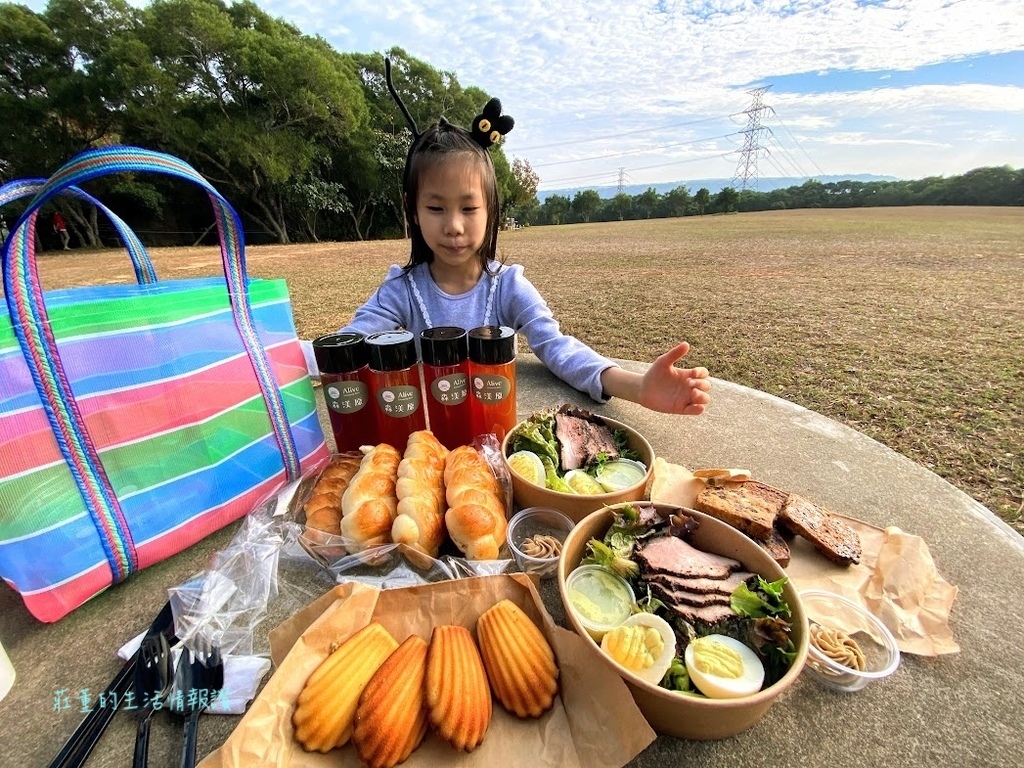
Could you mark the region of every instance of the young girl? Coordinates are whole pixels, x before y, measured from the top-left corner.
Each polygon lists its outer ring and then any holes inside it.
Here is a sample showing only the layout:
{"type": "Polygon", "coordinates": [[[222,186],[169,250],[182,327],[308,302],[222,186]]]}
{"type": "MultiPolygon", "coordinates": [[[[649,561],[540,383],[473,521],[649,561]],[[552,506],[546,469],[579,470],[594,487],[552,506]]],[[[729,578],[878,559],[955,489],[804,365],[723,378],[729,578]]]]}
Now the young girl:
{"type": "Polygon", "coordinates": [[[710,400],[708,372],[705,368],[683,369],[672,365],[690,350],[685,340],[658,358],[644,375],[626,371],[572,336],[564,335],[543,298],[524,274],[522,265],[505,265],[496,259],[499,202],[495,172],[487,148],[512,128],[512,118],[500,115],[500,103],[494,98],[474,121],[472,132],[441,120],[420,135],[402,103],[391,89],[412,128],[415,139],[407,159],[403,185],[405,212],[412,239],[410,260],[403,268],[393,264],[383,284],[357,312],[343,332],[371,333],[405,328],[418,340],[420,332],[429,327],[454,326],[470,329],[484,325],[507,325],[522,335],[538,358],[558,377],[601,403],[618,396],[657,411],[691,415],[701,414],[710,400]]]}

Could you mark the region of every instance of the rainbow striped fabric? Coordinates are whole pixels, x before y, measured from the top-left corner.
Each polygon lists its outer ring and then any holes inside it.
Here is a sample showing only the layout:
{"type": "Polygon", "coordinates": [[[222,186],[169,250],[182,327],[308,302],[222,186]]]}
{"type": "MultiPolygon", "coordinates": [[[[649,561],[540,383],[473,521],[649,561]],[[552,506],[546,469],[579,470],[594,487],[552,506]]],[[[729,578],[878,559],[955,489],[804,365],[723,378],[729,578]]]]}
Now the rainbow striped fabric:
{"type": "Polygon", "coordinates": [[[118,580],[180,551],[255,508],[290,480],[328,460],[328,453],[283,281],[248,279],[237,216],[212,188],[181,160],[132,148],[117,147],[87,152],[74,159],[45,184],[4,244],[3,265],[7,316],[0,315],[0,575],[21,594],[29,610],[42,621],[55,621],[118,580]],[[49,198],[82,179],[126,169],[155,171],[188,179],[208,189],[220,225],[225,277],[41,292],[35,271],[32,230],[37,210],[49,198]]]}

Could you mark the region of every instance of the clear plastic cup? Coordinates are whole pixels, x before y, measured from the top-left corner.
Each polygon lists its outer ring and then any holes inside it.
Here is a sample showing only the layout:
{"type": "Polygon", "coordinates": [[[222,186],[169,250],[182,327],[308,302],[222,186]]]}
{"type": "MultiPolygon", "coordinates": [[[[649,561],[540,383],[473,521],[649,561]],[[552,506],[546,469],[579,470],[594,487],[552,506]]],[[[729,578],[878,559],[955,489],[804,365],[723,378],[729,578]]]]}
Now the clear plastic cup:
{"type": "Polygon", "coordinates": [[[552,536],[560,546],[575,524],[570,518],[555,509],[540,507],[531,507],[516,513],[508,524],[506,535],[510,549],[519,569],[525,573],[536,574],[542,579],[554,576],[556,572],[559,556],[537,557],[526,554],[522,548],[526,540],[536,535],[552,536]]]}
{"type": "Polygon", "coordinates": [[[565,580],[568,603],[579,622],[596,643],[600,643],[605,634],[623,623],[631,616],[636,600],[635,594],[628,581],[597,565],[581,565],[573,570],[565,580]],[[595,615],[595,611],[600,613],[600,619],[595,615]]]}
{"type": "Polygon", "coordinates": [[[895,638],[880,620],[855,602],[836,594],[819,590],[810,590],[799,593],[812,630],[805,669],[826,687],[843,692],[854,692],[863,689],[869,682],[887,677],[895,672],[900,662],[900,653],[895,638]],[[858,670],[838,662],[819,649],[813,641],[815,625],[844,632],[856,642],[865,659],[865,670],[858,670]]]}

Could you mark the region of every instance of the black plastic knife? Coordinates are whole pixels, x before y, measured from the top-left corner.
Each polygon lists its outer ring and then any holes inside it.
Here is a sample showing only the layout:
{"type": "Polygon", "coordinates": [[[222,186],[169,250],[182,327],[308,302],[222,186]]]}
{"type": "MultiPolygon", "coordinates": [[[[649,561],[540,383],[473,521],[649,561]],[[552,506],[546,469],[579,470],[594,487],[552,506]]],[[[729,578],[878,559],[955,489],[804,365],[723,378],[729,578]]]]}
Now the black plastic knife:
{"type": "MultiPolygon", "coordinates": [[[[124,665],[110,683],[97,703],[83,719],[51,763],[49,768],[78,768],[84,764],[120,706],[125,695],[132,686],[138,654],[137,652],[124,665]],[[99,700],[109,701],[112,699],[117,702],[117,706],[99,706],[99,700]]],[[[173,614],[169,600],[153,621],[146,635],[162,634],[167,637],[169,646],[177,643],[173,621],[173,614]]]]}

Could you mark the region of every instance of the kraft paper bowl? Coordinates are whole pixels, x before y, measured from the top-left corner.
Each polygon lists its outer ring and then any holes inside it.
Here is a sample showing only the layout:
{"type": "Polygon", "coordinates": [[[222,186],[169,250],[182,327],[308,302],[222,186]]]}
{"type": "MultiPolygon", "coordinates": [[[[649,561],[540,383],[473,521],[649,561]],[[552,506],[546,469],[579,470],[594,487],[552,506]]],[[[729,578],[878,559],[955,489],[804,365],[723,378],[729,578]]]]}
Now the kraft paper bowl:
{"type": "Polygon", "coordinates": [[[533,484],[512,470],[506,461],[511,452],[511,440],[526,421],[521,421],[506,435],[501,445],[502,459],[511,477],[515,504],[517,508],[542,507],[553,508],[565,514],[576,523],[592,512],[617,503],[643,500],[652,475],[655,456],[652,446],[639,432],[624,423],[602,415],[598,417],[613,430],[622,429],[626,430],[628,446],[640,455],[640,460],[648,469],[642,480],[632,486],[612,492],[588,495],[554,491],[533,484]]]}
{"type": "MultiPolygon", "coordinates": [[[[623,679],[642,713],[656,732],[686,739],[707,740],[728,738],[750,728],[766,714],[778,696],[797,680],[807,660],[809,640],[808,620],[799,594],[790,582],[784,587],[784,596],[792,612],[792,636],[797,652],[796,658],[782,679],[753,695],[735,699],[710,699],[673,692],[642,680],[610,659],[591,638],[575,613],[568,599],[566,580],[586,554],[586,544],[590,539],[603,537],[612,522],[613,508],[606,508],[594,512],[578,522],[565,541],[558,571],[559,590],[566,614],[573,628],[591,646],[596,659],[613,667],[623,679]]],[[[745,569],[772,581],[785,577],[784,570],[750,539],[726,524],[700,512],[664,504],[654,504],[662,516],[681,510],[699,521],[699,527],[689,540],[693,545],[707,552],[730,557],[742,563],[745,569]]]]}

